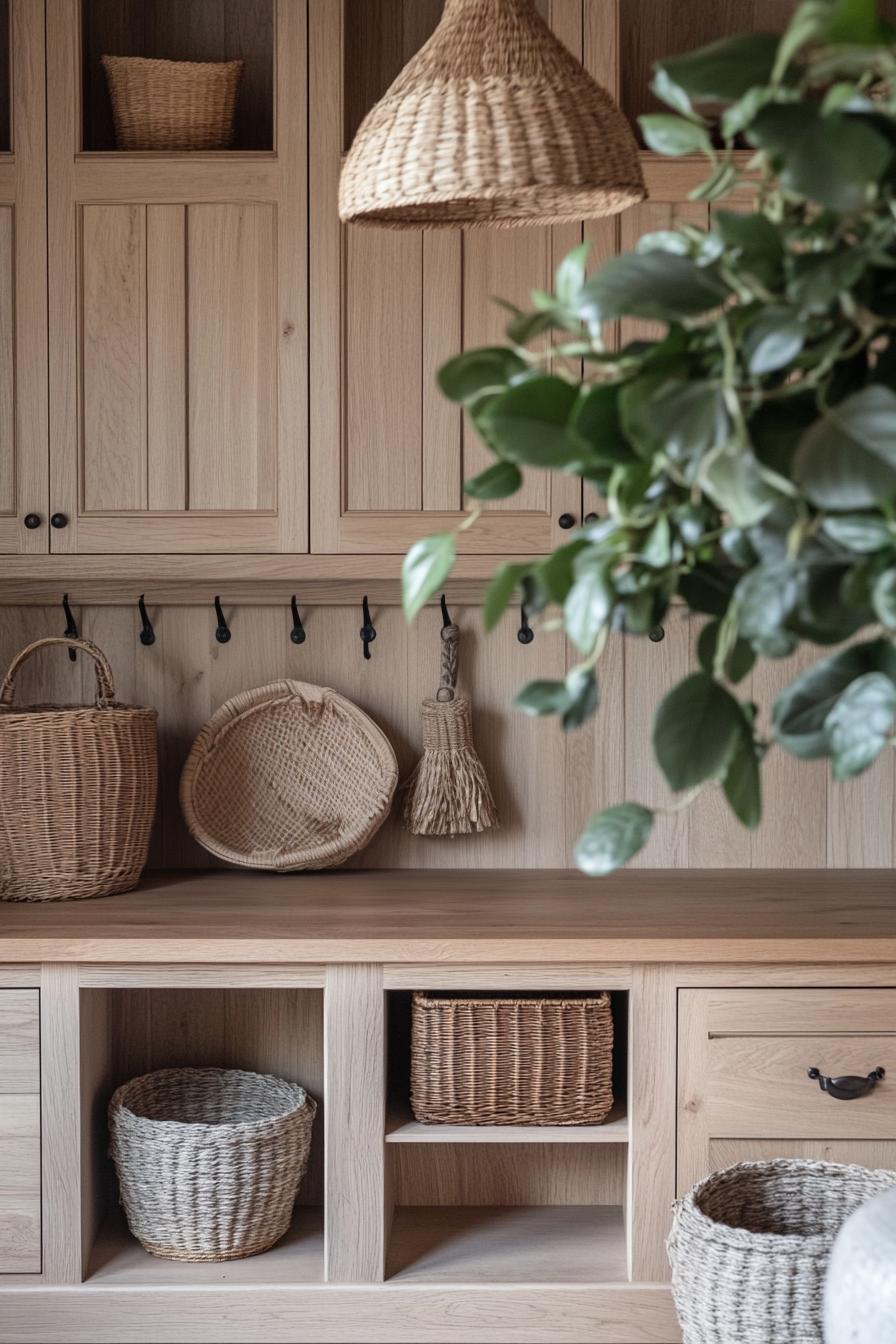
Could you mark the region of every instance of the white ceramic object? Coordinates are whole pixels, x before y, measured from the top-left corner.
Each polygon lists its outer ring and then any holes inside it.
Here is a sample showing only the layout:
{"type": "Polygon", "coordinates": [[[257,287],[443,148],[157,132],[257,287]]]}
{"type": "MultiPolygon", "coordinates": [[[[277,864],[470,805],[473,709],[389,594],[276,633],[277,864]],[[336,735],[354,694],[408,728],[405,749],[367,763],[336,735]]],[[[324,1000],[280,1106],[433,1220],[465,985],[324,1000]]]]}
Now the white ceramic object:
{"type": "Polygon", "coordinates": [[[872,1198],[847,1220],[836,1239],[826,1277],[824,1318],[826,1344],[896,1344],[896,1190],[872,1198]]]}

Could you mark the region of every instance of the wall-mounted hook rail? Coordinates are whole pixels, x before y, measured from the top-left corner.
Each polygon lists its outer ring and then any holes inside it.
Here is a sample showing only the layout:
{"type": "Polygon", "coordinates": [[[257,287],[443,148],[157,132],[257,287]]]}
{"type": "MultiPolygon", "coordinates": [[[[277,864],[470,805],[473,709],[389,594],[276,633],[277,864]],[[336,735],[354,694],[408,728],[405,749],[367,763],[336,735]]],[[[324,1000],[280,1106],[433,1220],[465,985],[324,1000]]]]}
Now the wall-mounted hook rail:
{"type": "Polygon", "coordinates": [[[520,608],[520,627],[517,633],[517,638],[520,643],[527,646],[533,642],[535,635],[529,623],[526,606],[525,602],[522,602],[520,608]]]}
{"type": "Polygon", "coordinates": [[[362,602],[363,624],[359,633],[363,644],[363,655],[366,660],[370,660],[371,656],[369,645],[377,638],[377,632],[372,622],[367,594],[363,596],[362,602]]]}
{"type": "MultiPolygon", "coordinates": [[[[64,593],[62,602],[64,614],[66,618],[66,627],[64,633],[65,637],[75,639],[79,639],[79,630],[69,604],[68,594],[64,593]]],[[[75,662],[77,657],[75,650],[69,648],[69,657],[70,661],[75,662]]]]}
{"type": "Polygon", "coordinates": [[[297,645],[305,643],[307,636],[301,618],[296,595],[292,595],[291,606],[293,626],[290,634],[290,638],[293,643],[297,645]]]}
{"type": "Polygon", "coordinates": [[[145,595],[141,594],[138,600],[138,610],[142,627],[139,637],[140,644],[146,647],[152,646],[155,642],[156,638],[153,626],[148,614],[145,602],[145,595]]]}
{"type": "Polygon", "coordinates": [[[445,595],[443,592],[440,600],[443,628],[449,627],[452,623],[445,595]]]}
{"type": "Polygon", "coordinates": [[[214,603],[217,625],[215,632],[215,638],[218,643],[225,644],[231,640],[231,632],[226,621],[219,596],[215,596],[214,603]]]}

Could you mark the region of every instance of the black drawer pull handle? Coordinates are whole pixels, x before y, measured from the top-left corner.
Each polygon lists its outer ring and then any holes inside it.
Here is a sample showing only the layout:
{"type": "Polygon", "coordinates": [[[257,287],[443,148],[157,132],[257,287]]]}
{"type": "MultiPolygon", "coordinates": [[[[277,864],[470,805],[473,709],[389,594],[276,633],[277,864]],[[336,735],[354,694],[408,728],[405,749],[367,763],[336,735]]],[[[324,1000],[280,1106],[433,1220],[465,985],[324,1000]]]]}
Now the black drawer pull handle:
{"type": "Polygon", "coordinates": [[[813,1067],[808,1070],[808,1078],[818,1081],[820,1089],[836,1100],[851,1100],[858,1099],[870,1093],[885,1076],[885,1070],[882,1066],[875,1069],[865,1077],[856,1075],[850,1075],[838,1077],[830,1077],[822,1074],[819,1068],[813,1067]]]}

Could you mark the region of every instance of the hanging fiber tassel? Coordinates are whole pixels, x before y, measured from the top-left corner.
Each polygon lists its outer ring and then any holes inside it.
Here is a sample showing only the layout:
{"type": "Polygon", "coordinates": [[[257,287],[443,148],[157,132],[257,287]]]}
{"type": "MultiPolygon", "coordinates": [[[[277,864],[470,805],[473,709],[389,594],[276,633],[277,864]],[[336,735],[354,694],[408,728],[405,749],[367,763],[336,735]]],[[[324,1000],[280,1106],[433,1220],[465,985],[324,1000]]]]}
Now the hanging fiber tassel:
{"type": "Polygon", "coordinates": [[[459,628],[452,622],[442,627],[441,669],[440,686],[435,699],[426,699],[422,706],[424,754],[405,785],[404,818],[408,831],[418,835],[457,835],[483,831],[498,824],[497,812],[487,777],[473,743],[470,699],[457,691],[459,628]]]}

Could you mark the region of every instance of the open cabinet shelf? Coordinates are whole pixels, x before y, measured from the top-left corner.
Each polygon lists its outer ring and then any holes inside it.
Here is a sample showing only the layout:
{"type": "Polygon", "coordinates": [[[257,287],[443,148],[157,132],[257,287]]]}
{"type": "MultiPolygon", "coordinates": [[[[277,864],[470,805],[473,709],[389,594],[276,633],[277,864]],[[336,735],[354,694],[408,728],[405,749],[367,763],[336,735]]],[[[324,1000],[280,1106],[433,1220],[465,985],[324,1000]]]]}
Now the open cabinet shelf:
{"type": "Polygon", "coordinates": [[[394,1110],[389,1113],[386,1132],[386,1143],[392,1144],[462,1143],[467,1144],[626,1144],[629,1139],[629,1127],[624,1102],[616,1103],[606,1121],[600,1125],[546,1126],[492,1125],[442,1125],[424,1124],[414,1119],[409,1111],[394,1110]]]}
{"type": "Polygon", "coordinates": [[[274,149],[274,0],[82,0],[83,133],[82,148],[84,152],[116,150],[111,103],[101,58],[104,54],[196,62],[242,60],[243,64],[234,122],[233,151],[274,149]]]}
{"type": "Polygon", "coordinates": [[[395,1211],[387,1267],[387,1279],[400,1282],[458,1283],[617,1283],[627,1281],[626,1236],[622,1209],[616,1206],[584,1206],[460,1207],[402,1207],[395,1211]]]}

